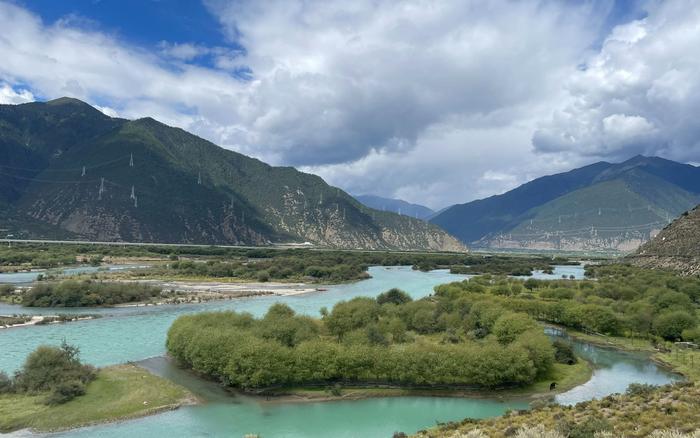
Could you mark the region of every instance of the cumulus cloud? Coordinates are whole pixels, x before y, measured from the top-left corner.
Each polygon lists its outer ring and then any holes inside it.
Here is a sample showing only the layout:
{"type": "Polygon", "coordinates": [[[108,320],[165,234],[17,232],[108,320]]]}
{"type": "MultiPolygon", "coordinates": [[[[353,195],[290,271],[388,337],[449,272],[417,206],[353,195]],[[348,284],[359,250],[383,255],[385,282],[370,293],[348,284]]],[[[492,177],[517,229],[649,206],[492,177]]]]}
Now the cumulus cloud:
{"type": "Polygon", "coordinates": [[[414,147],[420,137],[432,126],[453,120],[459,123],[510,123],[506,113],[556,92],[555,85],[567,75],[581,53],[595,37],[597,10],[589,6],[578,7],[536,2],[483,2],[445,1],[441,2],[339,1],[310,2],[281,0],[268,2],[247,1],[209,3],[232,37],[248,49],[244,61],[252,70],[257,86],[252,126],[262,142],[285,162],[297,165],[317,165],[341,163],[366,157],[372,151],[402,151],[414,147]]]}
{"type": "Polygon", "coordinates": [[[555,153],[574,151],[581,156],[592,158],[623,159],[635,154],[661,155],[682,161],[697,161],[700,151],[700,120],[695,116],[700,110],[700,27],[700,5],[692,0],[650,3],[646,18],[617,26],[604,41],[601,50],[588,58],[584,68],[572,75],[566,82],[564,104],[534,133],[533,143],[538,152],[555,153]]]}
{"type": "Polygon", "coordinates": [[[8,84],[0,82],[0,104],[19,104],[34,101],[35,99],[33,94],[29,90],[23,89],[16,90],[8,84]]]}

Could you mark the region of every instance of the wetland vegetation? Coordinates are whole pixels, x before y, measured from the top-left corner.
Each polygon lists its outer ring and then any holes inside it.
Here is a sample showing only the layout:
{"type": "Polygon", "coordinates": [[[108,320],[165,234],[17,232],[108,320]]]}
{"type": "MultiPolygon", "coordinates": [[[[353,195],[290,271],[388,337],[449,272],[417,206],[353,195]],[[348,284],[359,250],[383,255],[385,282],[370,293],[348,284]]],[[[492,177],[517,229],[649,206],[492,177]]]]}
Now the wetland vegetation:
{"type": "Polygon", "coordinates": [[[509,311],[497,304],[474,301],[465,295],[458,297],[435,296],[415,301],[399,290],[391,290],[375,299],[362,297],[336,304],[331,311],[322,310],[323,317],[319,319],[296,315],[287,305],[274,304],[261,319],[234,312],[203,313],[179,317],[168,332],[167,351],[183,364],[226,385],[251,390],[304,386],[350,385],[359,386],[388,385],[409,387],[450,388],[509,388],[529,385],[548,374],[555,363],[556,349],[537,323],[526,314],[509,311]]]}
{"type": "Polygon", "coordinates": [[[146,301],[161,295],[161,288],[137,283],[111,283],[87,280],[81,281],[66,280],[59,282],[40,282],[21,294],[21,302],[23,306],[30,307],[85,307],[108,306],[127,303],[133,303],[146,301]]]}
{"type": "Polygon", "coordinates": [[[65,343],[59,347],[41,346],[29,355],[21,369],[12,377],[0,371],[0,433],[27,428],[42,431],[53,431],[97,423],[141,416],[173,408],[193,400],[191,395],[184,389],[169,381],[153,375],[134,365],[120,365],[98,369],[80,362],[78,349],[65,343]]]}

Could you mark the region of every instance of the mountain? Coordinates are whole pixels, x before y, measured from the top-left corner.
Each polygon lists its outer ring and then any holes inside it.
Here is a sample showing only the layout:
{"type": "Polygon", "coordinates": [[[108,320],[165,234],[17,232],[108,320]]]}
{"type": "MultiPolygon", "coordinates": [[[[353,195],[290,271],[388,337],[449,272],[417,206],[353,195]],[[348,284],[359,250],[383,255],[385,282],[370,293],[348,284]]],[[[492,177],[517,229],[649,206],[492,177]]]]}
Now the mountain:
{"type": "Polygon", "coordinates": [[[356,195],[355,198],[360,202],[366,206],[377,210],[388,211],[420,219],[427,219],[434,214],[433,210],[427,207],[418,204],[414,204],[398,199],[385,198],[373,195],[356,195]]]}
{"type": "Polygon", "coordinates": [[[631,251],[652,237],[673,218],[700,202],[700,168],[655,157],[637,156],[620,164],[600,162],[567,172],[538,178],[504,194],[453,206],[433,217],[431,221],[462,240],[478,247],[499,248],[586,250],[608,250],[631,251]]]}
{"type": "Polygon", "coordinates": [[[69,97],[52,101],[0,106],[0,227],[25,237],[53,237],[116,241],[262,245],[280,242],[310,242],[329,247],[375,249],[465,250],[464,246],[437,226],[411,218],[367,208],[340,189],[327,185],[320,177],[300,172],[290,167],[272,167],[258,160],[219,147],[181,129],[167,126],[151,118],[128,120],[109,117],[84,102],[69,97]]]}
{"type": "Polygon", "coordinates": [[[689,211],[684,213],[665,228],[654,238],[640,247],[637,252],[627,259],[635,265],[650,268],[671,269],[687,275],[700,275],[700,205],[689,211]]]}

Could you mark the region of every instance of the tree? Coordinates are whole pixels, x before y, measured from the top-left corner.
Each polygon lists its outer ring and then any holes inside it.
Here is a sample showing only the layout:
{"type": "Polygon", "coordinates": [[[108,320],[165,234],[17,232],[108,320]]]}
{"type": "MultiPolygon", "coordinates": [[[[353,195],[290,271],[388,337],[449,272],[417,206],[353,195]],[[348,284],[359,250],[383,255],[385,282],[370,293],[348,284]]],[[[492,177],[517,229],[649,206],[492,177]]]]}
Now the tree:
{"type": "Polygon", "coordinates": [[[525,314],[521,313],[508,312],[500,317],[496,321],[493,326],[492,331],[499,343],[504,344],[508,344],[514,341],[518,336],[527,331],[537,329],[537,323],[525,314]]]}
{"type": "Polygon", "coordinates": [[[577,362],[577,359],[574,353],[572,346],[568,343],[559,339],[557,339],[552,342],[552,344],[555,350],[555,361],[559,363],[567,364],[571,365],[577,362]]]}
{"type": "Polygon", "coordinates": [[[412,301],[411,296],[405,292],[397,288],[393,288],[388,291],[384,292],[377,296],[376,300],[378,304],[383,305],[381,304],[391,303],[399,305],[412,301]]]}
{"type": "Polygon", "coordinates": [[[692,315],[684,311],[677,310],[659,315],[654,319],[653,326],[654,332],[659,336],[667,340],[676,340],[681,339],[683,331],[687,329],[690,329],[696,326],[696,322],[692,315]]]}
{"type": "Polygon", "coordinates": [[[91,366],[82,364],[79,359],[79,349],[64,342],[60,347],[46,346],[40,346],[28,356],[22,368],[16,373],[14,387],[19,391],[33,393],[51,391],[52,393],[46,401],[50,404],[62,403],[84,393],[85,385],[96,378],[95,369],[91,366]]]}
{"type": "Polygon", "coordinates": [[[347,332],[367,325],[378,320],[379,312],[379,307],[376,301],[371,298],[360,297],[347,301],[343,301],[336,304],[326,319],[326,325],[330,333],[340,338],[347,332]]]}

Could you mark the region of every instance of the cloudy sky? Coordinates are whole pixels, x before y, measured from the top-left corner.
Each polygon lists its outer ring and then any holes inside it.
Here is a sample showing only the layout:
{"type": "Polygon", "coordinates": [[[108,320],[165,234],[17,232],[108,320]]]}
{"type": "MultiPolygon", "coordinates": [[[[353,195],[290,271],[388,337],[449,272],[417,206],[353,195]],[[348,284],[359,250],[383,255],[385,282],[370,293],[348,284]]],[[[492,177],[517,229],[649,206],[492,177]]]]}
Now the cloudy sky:
{"type": "Polygon", "coordinates": [[[291,165],[316,174],[354,194],[368,193],[400,198],[438,208],[503,192],[533,178],[601,160],[620,161],[640,153],[695,163],[700,161],[700,1],[633,1],[355,0],[205,1],[149,0],[0,0],[0,103],[17,103],[71,96],[85,100],[110,115],[131,118],[150,116],[200,135],[220,145],[277,165],[291,165]]]}

